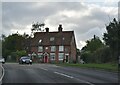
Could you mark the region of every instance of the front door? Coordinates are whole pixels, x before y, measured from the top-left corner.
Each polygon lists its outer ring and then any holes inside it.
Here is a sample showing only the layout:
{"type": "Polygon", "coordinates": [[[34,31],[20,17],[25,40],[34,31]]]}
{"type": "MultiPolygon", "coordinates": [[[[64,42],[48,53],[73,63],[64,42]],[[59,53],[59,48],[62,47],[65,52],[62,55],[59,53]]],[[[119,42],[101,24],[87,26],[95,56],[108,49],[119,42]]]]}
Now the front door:
{"type": "Polygon", "coordinates": [[[66,55],[66,62],[68,62],[68,55],[66,55]]]}
{"type": "Polygon", "coordinates": [[[45,56],[45,61],[43,62],[47,63],[48,61],[48,56],[45,56]]]}

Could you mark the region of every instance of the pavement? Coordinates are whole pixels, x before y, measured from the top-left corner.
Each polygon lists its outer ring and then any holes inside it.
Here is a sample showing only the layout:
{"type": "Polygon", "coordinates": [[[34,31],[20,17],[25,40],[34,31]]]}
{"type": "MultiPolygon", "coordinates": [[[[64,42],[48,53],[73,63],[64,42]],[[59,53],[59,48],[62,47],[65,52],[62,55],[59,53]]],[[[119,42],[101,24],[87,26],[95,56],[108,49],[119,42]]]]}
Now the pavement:
{"type": "Polygon", "coordinates": [[[51,84],[57,83],[57,84],[61,83],[65,83],[78,84],[82,83],[88,85],[104,84],[113,85],[118,85],[118,73],[114,73],[100,70],[89,69],[74,67],[67,67],[57,66],[53,64],[39,64],[25,65],[21,65],[17,63],[7,63],[3,65],[3,66],[5,70],[5,74],[3,78],[3,85],[6,84],[21,83],[38,83],[36,84],[45,83],[53,83],[51,84]]]}

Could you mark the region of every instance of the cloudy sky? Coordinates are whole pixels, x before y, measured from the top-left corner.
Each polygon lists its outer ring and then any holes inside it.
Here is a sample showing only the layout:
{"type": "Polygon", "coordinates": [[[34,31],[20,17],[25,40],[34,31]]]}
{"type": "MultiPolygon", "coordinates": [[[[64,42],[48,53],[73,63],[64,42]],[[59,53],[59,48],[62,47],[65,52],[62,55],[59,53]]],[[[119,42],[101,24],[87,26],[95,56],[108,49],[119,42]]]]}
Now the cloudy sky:
{"type": "Polygon", "coordinates": [[[2,0],[1,10],[2,8],[2,22],[1,20],[2,26],[2,33],[6,35],[13,34],[11,33],[16,33],[17,31],[21,34],[23,34],[25,32],[29,34],[30,34],[31,30],[30,30],[32,26],[31,26],[33,22],[43,22],[46,24],[45,27],[49,27],[50,29],[50,31],[57,31],[58,25],[61,24],[63,25],[63,30],[67,31],[74,30],[77,44],[77,47],[80,49],[86,44],[85,41],[92,38],[94,34],[95,35],[99,36],[102,39],[104,31],[105,32],[106,32],[105,27],[105,25],[109,23],[113,18],[117,18],[118,16],[118,1],[120,0],[98,0],[97,2],[93,0],[92,2],[89,0],[80,0],[82,1],[74,0],[69,0],[66,2],[58,0],[57,1],[53,0],[52,2],[49,0],[40,1],[36,0],[32,0],[29,2],[26,0],[26,2],[17,0],[12,0],[8,2],[8,0],[4,0],[3,2],[2,0]]]}

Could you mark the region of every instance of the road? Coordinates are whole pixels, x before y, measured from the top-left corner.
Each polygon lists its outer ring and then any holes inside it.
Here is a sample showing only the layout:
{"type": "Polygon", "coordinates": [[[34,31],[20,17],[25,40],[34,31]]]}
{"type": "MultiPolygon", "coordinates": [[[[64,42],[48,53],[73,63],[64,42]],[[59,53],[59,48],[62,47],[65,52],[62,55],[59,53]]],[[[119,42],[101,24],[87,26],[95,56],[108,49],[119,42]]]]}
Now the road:
{"type": "Polygon", "coordinates": [[[7,83],[43,83],[41,84],[46,83],[67,83],[71,84],[73,83],[74,85],[76,84],[83,83],[87,85],[92,85],[108,83],[108,85],[116,85],[114,84],[119,85],[117,84],[118,82],[118,74],[116,73],[108,72],[100,70],[88,69],[79,68],[75,67],[66,67],[58,66],[51,64],[41,64],[25,65],[20,65],[16,63],[7,63],[3,65],[3,66],[5,70],[5,76],[3,78],[3,85],[7,83]]]}

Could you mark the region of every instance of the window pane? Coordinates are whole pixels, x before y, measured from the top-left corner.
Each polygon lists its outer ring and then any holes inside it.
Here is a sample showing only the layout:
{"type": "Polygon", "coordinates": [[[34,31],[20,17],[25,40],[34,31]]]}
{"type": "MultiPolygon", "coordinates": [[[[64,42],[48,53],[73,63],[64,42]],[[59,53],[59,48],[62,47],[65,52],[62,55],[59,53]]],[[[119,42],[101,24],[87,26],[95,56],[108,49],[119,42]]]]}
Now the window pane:
{"type": "Polygon", "coordinates": [[[64,53],[59,53],[59,60],[63,60],[64,56],[64,53]]]}
{"type": "Polygon", "coordinates": [[[42,52],[43,51],[43,47],[41,46],[38,47],[38,52],[42,52]]]}
{"type": "Polygon", "coordinates": [[[56,47],[55,46],[51,46],[51,51],[54,52],[56,51],[56,47]]]}
{"type": "Polygon", "coordinates": [[[55,53],[50,53],[50,60],[55,60],[55,53]]]}
{"type": "Polygon", "coordinates": [[[41,58],[43,57],[43,53],[38,53],[38,57],[41,58]]]}
{"type": "Polygon", "coordinates": [[[64,51],[64,46],[59,46],[59,51],[64,51]]]}

